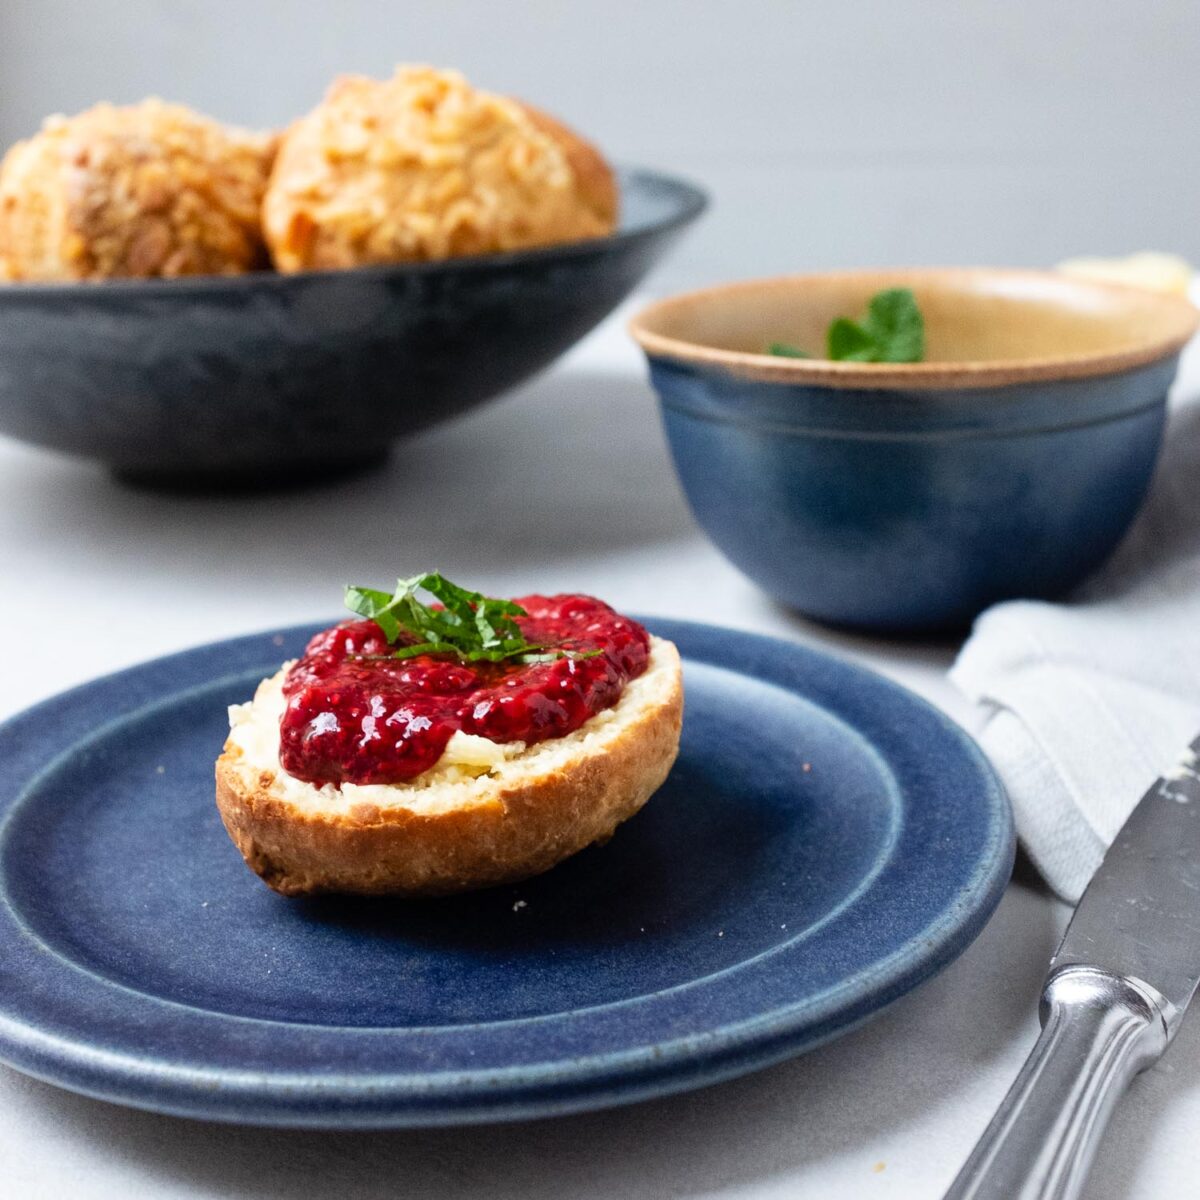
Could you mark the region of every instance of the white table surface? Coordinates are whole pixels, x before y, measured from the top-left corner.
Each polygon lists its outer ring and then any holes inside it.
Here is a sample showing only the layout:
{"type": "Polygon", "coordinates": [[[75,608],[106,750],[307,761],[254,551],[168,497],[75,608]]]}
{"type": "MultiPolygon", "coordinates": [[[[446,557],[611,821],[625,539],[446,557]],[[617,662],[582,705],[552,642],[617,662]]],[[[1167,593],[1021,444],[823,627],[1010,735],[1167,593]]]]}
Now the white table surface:
{"type": "MultiPolygon", "coordinates": [[[[0,717],[99,673],[201,642],[263,628],[336,616],[343,581],[384,582],[395,574],[433,566],[493,594],[564,590],[593,591],[625,609],[723,623],[818,644],[872,665],[962,718],[963,702],[943,678],[956,646],[886,642],[831,633],[780,610],[723,561],[693,525],[672,476],[649,387],[617,321],[611,321],[551,372],[498,404],[398,448],[388,468],[349,482],[290,494],[218,499],[175,497],[121,488],[98,469],[0,441],[0,627],[6,631],[0,717]]],[[[1006,1089],[1037,1033],[1036,1003],[1043,971],[1068,914],[1021,865],[997,913],[977,942],[940,976],[852,1035],[791,1062],[698,1092],[596,1114],[462,1130],[346,1134],[238,1129],[139,1112],[69,1094],[0,1066],[0,1200],[233,1197],[356,1200],[367,1197],[520,1200],[703,1197],[933,1198],[940,1196],[1006,1089]]],[[[1200,1017],[1192,1016],[1166,1059],[1136,1082],[1116,1116],[1087,1193],[1091,1200],[1175,1200],[1200,1192],[1200,1017]]]]}

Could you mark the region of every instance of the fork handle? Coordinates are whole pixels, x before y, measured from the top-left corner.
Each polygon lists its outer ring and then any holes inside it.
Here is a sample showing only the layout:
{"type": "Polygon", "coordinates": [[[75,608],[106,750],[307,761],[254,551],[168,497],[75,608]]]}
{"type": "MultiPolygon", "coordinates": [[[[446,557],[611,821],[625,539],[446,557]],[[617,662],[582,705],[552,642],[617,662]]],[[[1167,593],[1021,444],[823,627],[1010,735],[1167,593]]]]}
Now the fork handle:
{"type": "Polygon", "coordinates": [[[1167,1001],[1142,982],[1096,968],[1071,965],[1054,971],[1044,985],[1041,1008],[1042,1031],[1028,1060],[944,1200],[1074,1200],[1080,1195],[1100,1139],[1114,1107],[1132,1078],[1159,1058],[1168,1045],[1167,1001]]]}

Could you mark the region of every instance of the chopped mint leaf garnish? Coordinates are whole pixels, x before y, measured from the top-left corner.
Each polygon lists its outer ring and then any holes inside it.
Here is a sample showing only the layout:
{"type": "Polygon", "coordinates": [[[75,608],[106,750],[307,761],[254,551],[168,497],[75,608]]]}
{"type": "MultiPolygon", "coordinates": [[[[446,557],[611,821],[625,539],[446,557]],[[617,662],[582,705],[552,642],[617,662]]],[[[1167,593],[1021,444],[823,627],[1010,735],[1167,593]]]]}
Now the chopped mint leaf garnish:
{"type": "Polygon", "coordinates": [[[391,645],[408,638],[392,652],[392,658],[405,659],[427,654],[451,654],[466,662],[502,662],[509,660],[525,663],[554,661],[562,657],[593,658],[602,651],[578,652],[528,643],[513,617],[528,615],[524,609],[512,601],[488,597],[462,588],[435,572],[398,580],[395,593],[352,585],[345,588],[344,604],[352,613],[375,621],[391,645]],[[440,602],[440,608],[422,602],[416,593],[424,591],[440,602]]]}

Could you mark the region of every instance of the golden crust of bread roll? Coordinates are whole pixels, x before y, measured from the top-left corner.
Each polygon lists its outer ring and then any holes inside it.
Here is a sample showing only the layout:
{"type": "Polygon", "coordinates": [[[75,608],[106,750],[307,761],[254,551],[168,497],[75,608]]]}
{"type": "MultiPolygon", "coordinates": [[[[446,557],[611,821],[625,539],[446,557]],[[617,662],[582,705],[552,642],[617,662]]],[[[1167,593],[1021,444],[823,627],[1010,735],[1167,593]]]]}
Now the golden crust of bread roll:
{"type": "Polygon", "coordinates": [[[542,742],[473,770],[445,762],[407,784],[317,787],[286,775],[278,763],[278,721],[283,709],[282,672],[261,684],[253,703],[231,710],[232,731],[216,767],[216,800],[224,825],[249,866],[274,890],[287,895],[333,892],[411,896],[448,894],[523,879],[544,871],[592,843],[606,841],[620,823],[635,814],[664,781],[678,752],[683,700],[680,659],[673,643],[654,638],[647,670],[627,685],[616,706],[597,714],[571,735],[542,742]]]}
{"type": "Polygon", "coordinates": [[[49,117],[38,134],[11,147],[0,165],[0,274],[9,279],[39,281],[240,273],[266,264],[260,221],[261,202],[274,149],[274,137],[227,128],[182,106],[151,99],[132,106],[98,105],[74,117],[49,117]]]}
{"type": "Polygon", "coordinates": [[[615,187],[599,153],[554,122],[507,98],[475,89],[458,72],[403,66],[386,82],[353,75],[337,79],[320,105],[285,131],[264,201],[263,226],[273,261],[280,271],[345,268],[364,264],[436,259],[496,252],[601,236],[611,231],[615,218],[615,187]]]}
{"type": "Polygon", "coordinates": [[[612,169],[596,147],[550,115],[522,101],[517,101],[537,128],[555,140],[564,151],[575,177],[577,192],[583,202],[610,231],[615,226],[619,207],[619,193],[612,169]]]}

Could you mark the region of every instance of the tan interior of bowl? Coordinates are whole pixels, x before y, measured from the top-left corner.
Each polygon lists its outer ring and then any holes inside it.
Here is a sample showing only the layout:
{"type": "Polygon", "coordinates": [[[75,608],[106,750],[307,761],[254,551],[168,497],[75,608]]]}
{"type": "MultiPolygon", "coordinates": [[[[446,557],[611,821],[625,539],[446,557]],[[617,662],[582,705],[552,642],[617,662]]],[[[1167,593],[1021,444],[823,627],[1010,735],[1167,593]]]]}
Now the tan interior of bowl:
{"type": "Polygon", "coordinates": [[[1081,281],[1051,272],[981,268],[871,271],[788,277],[730,285],[682,295],[651,306],[634,319],[630,329],[648,353],[723,364],[740,375],[771,380],[816,381],[832,386],[921,387],[989,386],[1022,380],[1084,377],[1128,369],[1160,359],[1181,347],[1197,328],[1198,312],[1187,301],[1138,289],[1081,281]],[[766,349],[773,340],[790,343],[823,355],[827,326],[839,315],[862,319],[872,294],[891,287],[911,287],[926,320],[926,359],[919,364],[858,364],[769,356],[766,349]]]}

